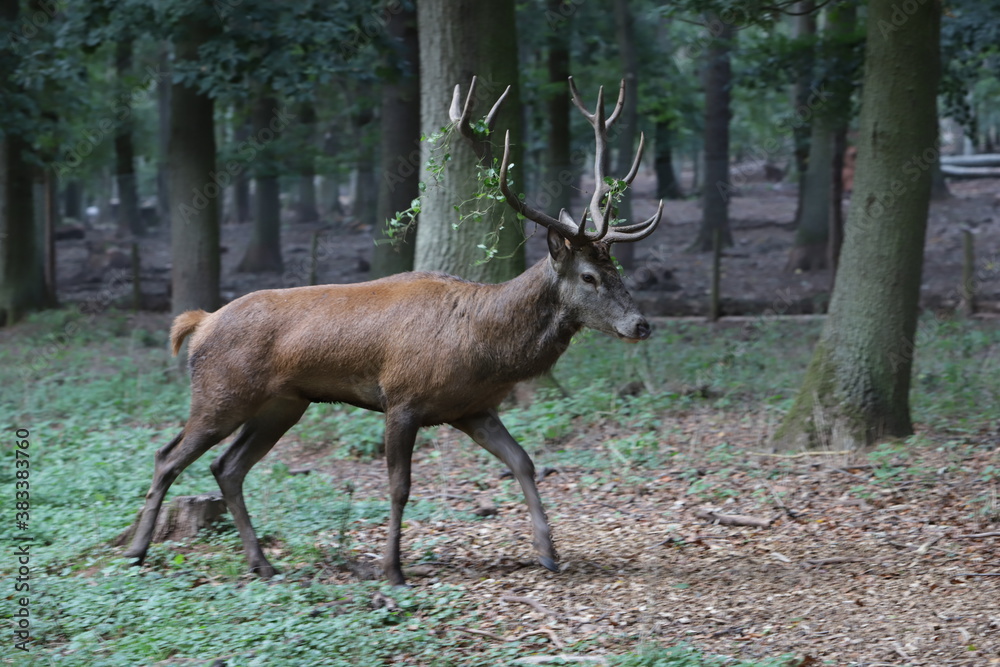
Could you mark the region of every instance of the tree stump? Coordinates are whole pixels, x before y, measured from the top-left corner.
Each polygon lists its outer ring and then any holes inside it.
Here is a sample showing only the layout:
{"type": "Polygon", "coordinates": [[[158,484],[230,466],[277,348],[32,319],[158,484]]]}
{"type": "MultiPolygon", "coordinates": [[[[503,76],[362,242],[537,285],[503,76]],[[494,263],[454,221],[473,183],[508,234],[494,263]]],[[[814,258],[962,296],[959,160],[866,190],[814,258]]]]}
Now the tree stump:
{"type": "MultiPolygon", "coordinates": [[[[221,518],[226,511],[226,506],[220,493],[209,493],[193,496],[183,496],[175,498],[160,511],[154,531],[152,542],[179,541],[196,536],[199,531],[210,526],[221,518]]],[[[127,545],[131,541],[136,529],[141,510],[133,524],[117,537],[113,543],[117,546],[127,545]]]]}

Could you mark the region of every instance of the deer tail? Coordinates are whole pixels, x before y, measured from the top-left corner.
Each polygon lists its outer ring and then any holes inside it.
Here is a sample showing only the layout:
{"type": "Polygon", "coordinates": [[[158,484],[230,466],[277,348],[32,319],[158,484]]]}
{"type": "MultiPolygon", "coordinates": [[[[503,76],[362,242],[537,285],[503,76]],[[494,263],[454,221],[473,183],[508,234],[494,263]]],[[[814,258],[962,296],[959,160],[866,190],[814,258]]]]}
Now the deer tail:
{"type": "Polygon", "coordinates": [[[194,332],[203,319],[209,314],[203,310],[193,310],[182,313],[175,318],[170,331],[170,339],[173,355],[177,355],[185,338],[194,332]]]}

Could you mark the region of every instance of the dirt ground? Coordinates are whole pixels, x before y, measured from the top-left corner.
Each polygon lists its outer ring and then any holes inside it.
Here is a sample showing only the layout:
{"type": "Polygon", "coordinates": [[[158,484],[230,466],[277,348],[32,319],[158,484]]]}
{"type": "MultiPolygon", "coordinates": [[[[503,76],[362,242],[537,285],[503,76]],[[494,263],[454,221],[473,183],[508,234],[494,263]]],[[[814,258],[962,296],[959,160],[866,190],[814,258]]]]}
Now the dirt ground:
{"type": "MultiPolygon", "coordinates": [[[[725,251],[721,287],[724,314],[757,314],[771,308],[786,314],[822,312],[828,299],[830,272],[789,273],[784,270],[795,233],[789,227],[795,212],[795,186],[757,182],[746,186],[731,202],[730,213],[735,245],[725,251]]],[[[974,223],[977,227],[976,243],[979,305],[984,312],[1000,312],[1000,180],[951,182],[952,199],[931,205],[921,300],[924,308],[954,309],[962,276],[962,226],[974,223]]],[[[249,225],[227,224],[222,228],[223,263],[222,290],[225,301],[257,289],[307,284],[312,235],[319,234],[318,283],[355,282],[365,280],[373,246],[369,228],[351,224],[350,217],[342,223],[299,224],[289,221],[283,226],[282,239],[286,269],[284,274],[243,274],[235,272],[249,236],[249,225]]],[[[699,200],[666,201],[663,225],[637,249],[637,263],[631,275],[647,283],[651,274],[659,280],[647,288],[632,290],[647,315],[696,315],[706,313],[711,256],[686,251],[696,233],[701,214],[699,200]]],[[[129,308],[132,302],[130,249],[107,228],[89,229],[86,238],[57,242],[59,298],[103,309],[109,301],[129,308]]],[[[162,225],[140,242],[141,277],[144,309],[169,310],[169,239],[162,225]]],[[[636,218],[650,216],[655,209],[653,180],[645,173],[636,182],[634,211],[636,218]]],[[[535,234],[526,242],[529,263],[544,254],[544,234],[535,234]]]]}
{"type": "MultiPolygon", "coordinates": [[[[804,665],[861,665],[979,666],[1000,664],[1000,569],[997,488],[982,472],[1000,467],[1000,432],[983,432],[970,445],[929,435],[906,461],[890,456],[875,466],[839,454],[779,456],[757,453],[772,425],[766,416],[693,413],[663,420],[659,451],[673,462],[655,470],[625,467],[618,476],[577,466],[558,466],[538,482],[561,557],[561,573],[554,574],[537,566],[531,545],[530,525],[517,483],[502,474],[503,468],[456,432],[442,427],[415,456],[413,496],[467,511],[495,504],[498,514],[470,522],[443,511],[438,519],[404,522],[404,562],[425,561],[405,572],[417,588],[441,581],[463,586],[476,602],[481,620],[442,630],[480,643],[535,633],[556,648],[589,637],[603,647],[588,655],[636,649],[637,642],[690,643],[707,651],[751,659],[794,653],[804,665]],[[705,508],[764,519],[767,527],[722,526],[697,514],[705,508]]],[[[328,460],[303,449],[291,436],[272,454],[294,468],[309,468],[338,487],[353,485],[355,498],[387,498],[384,464],[328,460]]],[[[386,527],[355,516],[349,534],[354,558],[374,572],[385,542],[386,527]]],[[[600,425],[559,446],[612,459],[604,444],[616,427],[600,425]]],[[[339,538],[334,528],[317,536],[320,546],[332,553],[339,538]]],[[[327,571],[331,582],[355,580],[358,574],[340,571],[331,562],[327,571]]],[[[543,451],[534,457],[541,471],[548,457],[543,451]]]]}

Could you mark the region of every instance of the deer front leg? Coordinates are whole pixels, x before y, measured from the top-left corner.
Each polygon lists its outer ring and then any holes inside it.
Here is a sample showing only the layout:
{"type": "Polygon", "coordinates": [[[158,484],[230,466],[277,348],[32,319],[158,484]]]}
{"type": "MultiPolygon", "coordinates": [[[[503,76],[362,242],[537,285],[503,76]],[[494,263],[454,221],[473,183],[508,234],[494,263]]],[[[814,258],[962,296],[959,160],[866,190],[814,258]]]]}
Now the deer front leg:
{"type": "Polygon", "coordinates": [[[411,477],[411,461],[416,435],[419,428],[419,419],[406,408],[386,411],[385,442],[385,450],[391,498],[391,510],[386,549],[383,564],[383,570],[390,583],[397,586],[405,586],[406,582],[401,569],[400,545],[401,527],[403,512],[409,496],[411,477]]]}
{"type": "Polygon", "coordinates": [[[534,538],[533,542],[541,564],[546,568],[554,572],[558,572],[557,562],[558,558],[552,543],[550,528],[537,489],[534,478],[534,466],[529,456],[509,433],[501,422],[495,410],[490,410],[483,413],[464,418],[451,424],[469,435],[480,445],[507,465],[522,488],[532,521],[534,538]]]}

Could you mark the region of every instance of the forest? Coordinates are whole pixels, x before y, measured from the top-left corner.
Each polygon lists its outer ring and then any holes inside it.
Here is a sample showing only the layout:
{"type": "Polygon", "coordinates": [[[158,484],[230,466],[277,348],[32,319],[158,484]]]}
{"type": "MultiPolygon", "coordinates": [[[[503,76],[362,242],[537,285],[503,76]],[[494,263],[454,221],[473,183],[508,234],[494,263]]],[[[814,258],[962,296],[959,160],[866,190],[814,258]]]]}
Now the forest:
{"type": "Polygon", "coordinates": [[[973,666],[1000,663],[1000,28],[1000,0],[302,0],[277,4],[260,0],[0,0],[0,422],[4,663],[29,666],[602,665],[629,667],[973,666]]]}

